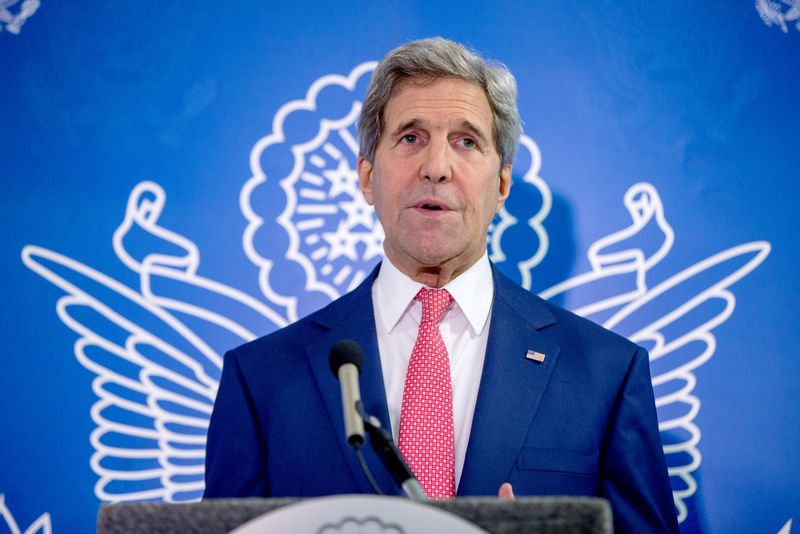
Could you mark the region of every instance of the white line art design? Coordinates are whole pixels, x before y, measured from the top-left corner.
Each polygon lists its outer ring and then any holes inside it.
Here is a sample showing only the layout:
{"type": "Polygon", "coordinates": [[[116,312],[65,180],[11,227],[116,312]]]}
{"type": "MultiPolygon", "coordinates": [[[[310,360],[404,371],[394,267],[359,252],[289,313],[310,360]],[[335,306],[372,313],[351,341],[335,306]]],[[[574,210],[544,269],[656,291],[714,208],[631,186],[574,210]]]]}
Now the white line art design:
{"type": "MultiPolygon", "coordinates": [[[[95,450],[90,465],[99,478],[94,493],[103,501],[155,499],[180,502],[202,496],[205,437],[225,350],[297,320],[299,303],[315,293],[332,300],[364,279],[369,267],[381,259],[383,234],[371,209],[362,200],[354,170],[356,153],[354,126],[361,104],[355,93],[375,66],[374,61],[359,65],[346,76],[326,75],[313,82],[304,100],[290,101],[276,112],[271,133],[258,141],[250,153],[251,176],[240,191],[240,207],[248,222],[241,241],[247,258],[257,266],[260,295],[255,296],[199,275],[200,252],[193,241],[158,224],[167,199],[164,190],[154,182],[141,182],[131,192],[122,223],[113,234],[112,247],[119,261],[138,276],[139,287],[132,288],[72,258],[32,244],[22,250],[23,263],[66,293],[55,306],[60,319],[79,336],[73,352],[81,364],[96,374],[92,388],[98,399],[90,413],[97,427],[90,437],[95,450]],[[275,290],[273,277],[294,265],[306,278],[275,290]],[[283,128],[292,121],[291,132],[303,139],[288,139],[283,128]],[[334,111],[317,108],[321,94],[334,111]],[[143,251],[140,236],[148,237],[149,248],[143,251]],[[264,198],[273,199],[276,206],[260,205],[264,198]]],[[[596,240],[587,250],[590,269],[540,293],[545,298],[564,297],[567,307],[649,348],[660,425],[679,521],[685,520],[690,511],[685,502],[697,492],[695,473],[701,463],[700,430],[693,421],[700,408],[694,371],[709,360],[717,348],[713,330],[732,315],[736,301],[730,287],[754,270],[769,255],[770,243],[759,241],[734,246],[660,279],[654,279],[654,267],[667,259],[676,239],[655,185],[643,182],[632,185],[622,199],[632,224],[596,240]]],[[[547,255],[550,243],[545,223],[552,207],[552,191],[539,175],[542,159],[537,143],[523,135],[520,146],[521,178],[514,183],[538,198],[536,206],[506,206],[493,223],[489,233],[490,257],[496,264],[514,260],[524,288],[530,289],[533,271],[547,255]],[[504,239],[512,227],[517,234],[513,244],[504,239]]]]}
{"type": "Polygon", "coordinates": [[[162,188],[153,182],[142,182],[132,190],[123,221],[114,234],[113,247],[120,261],[139,275],[140,288],[133,289],[80,262],[39,246],[26,246],[21,253],[25,265],[67,293],[55,305],[59,318],[79,336],[74,349],[78,362],[97,375],[91,387],[99,399],[93,406],[90,414],[97,427],[90,438],[95,451],[90,465],[99,478],[94,493],[103,501],[158,499],[177,502],[202,496],[206,436],[208,421],[216,394],[224,349],[255,338],[255,334],[288,324],[284,316],[241,291],[197,275],[200,256],[195,243],[157,224],[166,200],[162,188]],[[150,237],[158,251],[142,251],[127,247],[126,241],[140,241],[142,236],[150,237]]]}
{"type": "Polygon", "coordinates": [[[15,35],[19,34],[24,23],[28,19],[37,11],[41,4],[40,0],[24,0],[15,15],[11,9],[17,4],[19,0],[0,0],[0,34],[4,29],[8,32],[15,35]]]}
{"type": "Polygon", "coordinates": [[[701,464],[699,445],[701,431],[693,421],[700,408],[701,400],[692,394],[696,383],[695,370],[709,360],[716,350],[716,339],[712,331],[730,317],[735,307],[735,298],[728,288],[747,275],[763,262],[770,251],[770,243],[763,241],[742,244],[713,255],[655,284],[647,280],[650,269],[666,257],[674,242],[674,231],[666,220],[660,196],[652,184],[638,182],[626,192],[624,203],[632,219],[631,226],[595,241],[588,249],[588,258],[593,270],[567,280],[541,293],[545,299],[567,292],[568,308],[648,348],[660,430],[668,465],[679,522],[683,522],[689,514],[685,501],[696,493],[697,483],[693,474],[701,464]]]}
{"type": "MultiPolygon", "coordinates": [[[[52,534],[52,526],[50,514],[46,512],[39,516],[28,528],[23,531],[19,526],[5,501],[5,495],[0,493],[0,517],[11,534],[52,534]]],[[[0,527],[3,525],[0,522],[0,527]]]]}
{"type": "MultiPolygon", "coordinates": [[[[518,262],[517,267],[520,273],[522,286],[529,290],[531,285],[531,270],[541,263],[549,250],[549,238],[543,223],[552,208],[552,194],[549,187],[543,179],[539,176],[542,160],[540,149],[533,139],[523,134],[520,139],[519,152],[527,151],[531,163],[522,176],[522,182],[533,186],[537,191],[541,199],[541,205],[526,221],[527,225],[535,235],[535,239],[530,239],[533,249],[528,258],[518,262]]],[[[501,240],[506,230],[519,222],[518,218],[511,214],[505,204],[489,229],[489,256],[491,261],[499,263],[507,259],[501,240]]],[[[514,245],[520,247],[519,242],[514,245]]]]}
{"type": "Polygon", "coordinates": [[[352,95],[352,105],[346,106],[331,118],[322,114],[327,110],[318,110],[318,97],[325,92],[344,90],[351,94],[358,83],[366,81],[377,62],[365,62],[354,68],[347,77],[333,74],[320,77],[311,85],[304,100],[294,100],[281,107],[273,118],[272,132],[258,141],[251,151],[250,166],[252,175],[240,193],[240,207],[248,222],[243,238],[243,247],[248,258],[259,267],[259,286],[267,299],[286,307],[290,321],[297,320],[297,296],[280,294],[272,288],[269,280],[276,254],[283,251],[261,250],[256,244],[256,234],[268,231],[253,201],[253,193],[271,175],[262,161],[270,157],[268,151],[287,145],[284,157],[292,160],[291,171],[278,181],[287,201],[277,220],[290,239],[285,258],[302,266],[305,276],[305,292],[320,291],[332,300],[356,285],[366,276],[368,266],[374,265],[382,251],[383,232],[372,211],[360,194],[355,168],[355,156],[358,150],[355,138],[355,123],[361,108],[360,99],[352,95]],[[304,113],[314,113],[314,125],[303,140],[287,140],[283,126],[289,120],[294,120],[304,113]],[[364,249],[359,253],[356,248],[360,242],[364,249]]]}
{"type": "MultiPolygon", "coordinates": [[[[360,191],[356,169],[358,150],[355,125],[363,104],[353,91],[367,81],[377,62],[361,63],[346,76],[334,74],[323,76],[312,84],[303,100],[290,101],[278,110],[272,124],[273,132],[258,141],[251,151],[250,164],[252,175],[240,193],[240,207],[248,222],[243,238],[243,246],[249,259],[259,267],[259,285],[265,298],[288,308],[291,321],[297,318],[297,295],[287,295],[276,290],[269,277],[277,259],[285,259],[300,265],[305,275],[304,291],[321,292],[330,301],[356,287],[382,257],[383,230],[371,206],[367,204],[360,191]],[[257,245],[258,236],[278,229],[268,226],[254,197],[260,187],[270,187],[269,181],[278,182],[280,191],[273,184],[269,196],[282,193],[287,200],[276,221],[288,237],[288,246],[284,253],[275,247],[265,250],[257,245]],[[330,93],[345,90],[352,101],[331,109],[321,109],[319,101],[330,100],[330,93]],[[288,138],[284,132],[285,123],[303,120],[310,125],[303,135],[295,133],[295,138],[288,138]],[[269,171],[278,159],[290,159],[289,171],[272,177],[269,171]]],[[[550,191],[538,174],[542,157],[534,141],[523,135],[520,149],[529,152],[531,164],[521,180],[538,188],[544,201],[542,209],[527,221],[538,237],[539,247],[519,265],[523,277],[544,258],[547,250],[546,233],[541,224],[550,209],[550,191]]],[[[505,258],[499,241],[505,230],[518,220],[504,208],[490,231],[492,258],[496,262],[505,258]]]]}
{"type": "Polygon", "coordinates": [[[755,6],[757,11],[763,22],[768,26],[776,26],[780,27],[783,33],[789,33],[789,28],[788,23],[794,23],[794,28],[800,32],[800,0],[780,0],[780,3],[773,0],[755,0],[755,6]],[[783,6],[786,6],[785,11],[783,6]]]}

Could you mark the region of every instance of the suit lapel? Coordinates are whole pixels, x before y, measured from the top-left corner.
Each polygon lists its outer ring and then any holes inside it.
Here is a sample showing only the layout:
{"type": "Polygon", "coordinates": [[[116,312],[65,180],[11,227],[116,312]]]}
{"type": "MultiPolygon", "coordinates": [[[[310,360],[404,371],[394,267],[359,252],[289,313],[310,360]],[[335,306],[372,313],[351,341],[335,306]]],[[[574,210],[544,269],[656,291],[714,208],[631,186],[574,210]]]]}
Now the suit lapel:
{"type": "MultiPolygon", "coordinates": [[[[362,493],[370,493],[374,491],[368,482],[353,450],[345,441],[340,384],[331,372],[328,361],[329,349],[337,342],[344,339],[354,340],[363,349],[365,359],[360,376],[360,385],[362,400],[368,413],[377,417],[384,428],[390,428],[384,384],[377,342],[371,287],[380,267],[376,267],[372,274],[357,288],[322,311],[316,318],[316,322],[330,331],[305,349],[338,442],[362,493]]],[[[385,494],[396,495],[399,491],[377,455],[370,449],[368,437],[363,448],[366,461],[377,483],[385,494]]]]}
{"type": "Polygon", "coordinates": [[[555,341],[538,330],[556,321],[541,301],[494,269],[495,290],[488,343],[467,452],[458,491],[459,495],[495,495],[501,483],[505,482],[515,463],[558,358],[560,348],[555,341]],[[529,350],[545,355],[541,363],[525,357],[529,350]]]}

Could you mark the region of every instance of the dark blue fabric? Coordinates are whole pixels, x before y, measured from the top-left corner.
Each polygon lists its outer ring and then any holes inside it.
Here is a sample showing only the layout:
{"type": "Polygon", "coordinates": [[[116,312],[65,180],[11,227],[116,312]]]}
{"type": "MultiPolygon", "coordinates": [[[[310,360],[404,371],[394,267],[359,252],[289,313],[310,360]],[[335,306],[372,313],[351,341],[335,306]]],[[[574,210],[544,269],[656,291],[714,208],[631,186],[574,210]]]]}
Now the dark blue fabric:
{"type": "MultiPolygon", "coordinates": [[[[542,300],[523,289],[495,270],[495,289],[488,346],[464,468],[457,495],[495,495],[501,483],[510,481],[517,495],[598,495],[610,499],[618,532],[678,532],[658,429],[647,352],[621,337],[542,300]],[[525,358],[528,349],[546,354],[542,364],[525,358]]],[[[389,423],[372,309],[371,286],[378,269],[359,288],[297,323],[228,352],[208,435],[205,497],[282,496],[304,497],[372,492],[344,438],[339,385],[327,366],[329,348],[339,339],[353,339],[364,348],[365,360],[361,378],[362,394],[367,407],[388,429],[389,423]]],[[[366,451],[367,462],[385,494],[399,493],[371,449],[366,451]]]]}

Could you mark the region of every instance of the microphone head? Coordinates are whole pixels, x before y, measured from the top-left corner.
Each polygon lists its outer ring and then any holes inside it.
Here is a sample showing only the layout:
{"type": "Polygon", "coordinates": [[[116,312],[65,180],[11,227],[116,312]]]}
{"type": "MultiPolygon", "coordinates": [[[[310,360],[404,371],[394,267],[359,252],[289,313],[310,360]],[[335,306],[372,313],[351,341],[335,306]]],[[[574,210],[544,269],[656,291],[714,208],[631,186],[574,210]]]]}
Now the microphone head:
{"type": "Polygon", "coordinates": [[[341,366],[348,363],[354,364],[360,373],[364,360],[364,356],[361,347],[355,342],[351,340],[340,340],[332,347],[329,353],[329,365],[334,376],[338,379],[338,371],[341,366]]]}

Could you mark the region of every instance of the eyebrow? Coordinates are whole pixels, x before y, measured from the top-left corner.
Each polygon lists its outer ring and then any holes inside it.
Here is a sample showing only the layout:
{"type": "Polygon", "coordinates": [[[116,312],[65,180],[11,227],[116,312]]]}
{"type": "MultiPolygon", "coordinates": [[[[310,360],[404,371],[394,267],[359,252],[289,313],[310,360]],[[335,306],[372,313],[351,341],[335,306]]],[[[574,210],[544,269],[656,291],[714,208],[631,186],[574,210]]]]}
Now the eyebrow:
{"type": "Polygon", "coordinates": [[[395,137],[400,135],[403,131],[412,128],[422,127],[422,121],[418,119],[414,118],[404,122],[399,125],[390,135],[391,137],[395,137]]]}
{"type": "Polygon", "coordinates": [[[462,129],[466,130],[472,133],[476,138],[477,136],[483,145],[489,141],[479,127],[467,120],[463,120],[461,124],[462,129]]]}
{"type": "MultiPolygon", "coordinates": [[[[408,129],[424,127],[423,121],[417,118],[413,118],[400,124],[390,135],[392,137],[396,137],[408,129]]],[[[487,143],[487,138],[481,129],[468,120],[462,120],[460,125],[461,129],[468,131],[476,137],[483,143],[487,143]]]]}

